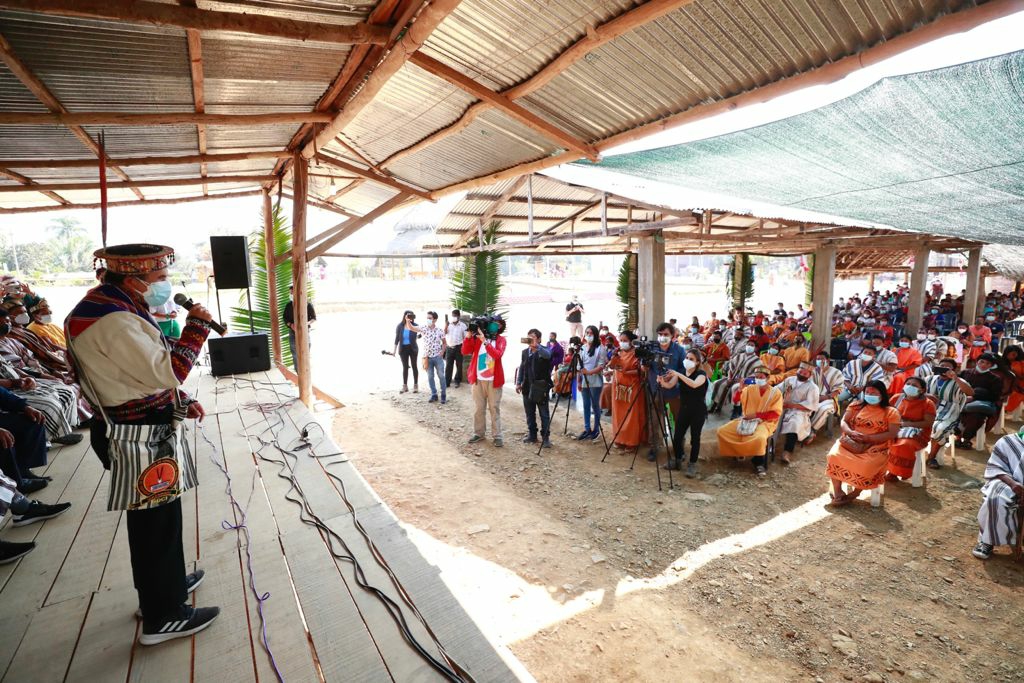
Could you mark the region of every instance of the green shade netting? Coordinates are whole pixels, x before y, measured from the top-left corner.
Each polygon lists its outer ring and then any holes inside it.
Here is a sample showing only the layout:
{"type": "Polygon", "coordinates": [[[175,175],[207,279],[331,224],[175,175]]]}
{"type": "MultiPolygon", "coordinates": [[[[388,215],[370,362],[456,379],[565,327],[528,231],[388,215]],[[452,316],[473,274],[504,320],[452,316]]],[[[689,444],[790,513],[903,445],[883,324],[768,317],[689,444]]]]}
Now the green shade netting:
{"type": "Polygon", "coordinates": [[[747,130],[680,145],[610,157],[598,164],[603,169],[676,185],[887,225],[897,228],[995,243],[1024,245],[1024,55],[1024,51],[942,69],[884,79],[857,94],[817,110],[747,130]]]}

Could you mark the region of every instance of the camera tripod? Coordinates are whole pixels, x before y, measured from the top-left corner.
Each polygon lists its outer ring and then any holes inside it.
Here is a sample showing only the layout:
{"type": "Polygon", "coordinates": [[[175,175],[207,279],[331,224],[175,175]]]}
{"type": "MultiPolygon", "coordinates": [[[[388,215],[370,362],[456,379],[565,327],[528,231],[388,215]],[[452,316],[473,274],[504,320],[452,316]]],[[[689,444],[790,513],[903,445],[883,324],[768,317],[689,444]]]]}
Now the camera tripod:
{"type": "MultiPolygon", "coordinates": [[[[664,407],[660,413],[655,410],[658,405],[665,406],[665,401],[660,399],[661,393],[660,385],[657,398],[645,375],[641,381],[643,389],[637,392],[631,401],[623,418],[622,423],[615,432],[610,443],[606,443],[606,449],[601,462],[605,462],[619,433],[625,425],[628,418],[639,399],[643,396],[648,415],[658,415],[657,422],[661,436],[666,448],[666,452],[671,459],[671,441],[669,437],[668,412],[664,407]]],[[[660,471],[655,458],[655,466],[658,489],[662,490],[660,471]]],[[[639,444],[634,450],[632,461],[629,470],[633,469],[641,446],[639,444]]],[[[672,472],[669,468],[669,488],[673,489],[674,485],[672,472]]],[[[642,364],[640,366],[649,373],[650,368],[642,364]]]]}
{"type": "MultiPolygon", "coordinates": [[[[580,356],[582,349],[577,349],[573,354],[570,364],[570,392],[580,374],[580,370],[582,365],[582,360],[580,356]]],[[[601,422],[601,410],[599,405],[596,421],[598,430],[607,448],[608,442],[605,436],[601,422]]],[[[555,403],[551,411],[549,423],[553,422],[558,406],[561,401],[562,395],[557,393],[555,403]]],[[[563,429],[563,435],[568,434],[568,427],[569,411],[567,407],[565,414],[565,419],[563,429]]],[[[537,451],[539,456],[543,446],[537,451]]]]}

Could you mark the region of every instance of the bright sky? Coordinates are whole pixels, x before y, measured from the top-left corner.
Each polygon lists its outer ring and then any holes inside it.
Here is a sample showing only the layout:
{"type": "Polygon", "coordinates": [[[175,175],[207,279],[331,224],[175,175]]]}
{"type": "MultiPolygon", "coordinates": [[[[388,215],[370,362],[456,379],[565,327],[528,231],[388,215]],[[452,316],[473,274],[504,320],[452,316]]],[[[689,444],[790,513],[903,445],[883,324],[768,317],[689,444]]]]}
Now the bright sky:
{"type": "MultiPolygon", "coordinates": [[[[930,70],[990,57],[1024,49],[1024,11],[965,33],[935,41],[854,73],[836,83],[805,89],[774,100],[676,128],[606,152],[607,156],[673,145],[753,127],[818,108],[848,96],[887,76],[930,70]]],[[[260,225],[261,199],[253,197],[162,206],[118,207],[109,210],[109,242],[152,241],[183,249],[206,239],[211,232],[222,234],[248,234],[260,225]]],[[[422,203],[405,212],[391,214],[364,228],[338,246],[338,250],[353,253],[372,253],[382,251],[394,235],[394,226],[404,219],[419,223],[439,220],[461,197],[455,195],[433,205],[422,203]]],[[[47,223],[66,214],[78,219],[99,242],[99,213],[95,209],[63,212],[7,215],[0,225],[14,233],[19,242],[39,240],[47,223]]],[[[345,217],[310,207],[308,231],[315,234],[340,222],[345,217]]],[[[290,202],[283,203],[290,210],[290,202]]]]}

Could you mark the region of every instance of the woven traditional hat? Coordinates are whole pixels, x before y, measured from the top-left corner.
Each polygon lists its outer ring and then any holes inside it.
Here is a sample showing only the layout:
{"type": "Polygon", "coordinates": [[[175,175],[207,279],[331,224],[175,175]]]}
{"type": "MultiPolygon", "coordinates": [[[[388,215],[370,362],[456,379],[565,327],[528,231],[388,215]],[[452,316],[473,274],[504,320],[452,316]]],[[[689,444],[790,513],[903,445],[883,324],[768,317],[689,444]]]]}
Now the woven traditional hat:
{"type": "Polygon", "coordinates": [[[769,375],[771,374],[767,367],[763,365],[758,365],[753,368],[750,375],[762,374],[769,375]]]}
{"type": "Polygon", "coordinates": [[[111,272],[123,275],[143,275],[166,268],[173,264],[175,259],[173,249],[169,247],[160,245],[139,243],[118,245],[102,248],[94,252],[94,267],[105,267],[111,272]]]}

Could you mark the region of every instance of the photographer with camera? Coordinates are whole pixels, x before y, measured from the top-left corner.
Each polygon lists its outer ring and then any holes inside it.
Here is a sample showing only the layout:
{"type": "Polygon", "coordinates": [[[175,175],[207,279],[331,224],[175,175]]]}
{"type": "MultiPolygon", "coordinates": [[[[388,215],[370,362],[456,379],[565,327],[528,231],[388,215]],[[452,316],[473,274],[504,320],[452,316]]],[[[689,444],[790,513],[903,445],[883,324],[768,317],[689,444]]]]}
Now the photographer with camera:
{"type": "Polygon", "coordinates": [[[406,328],[406,323],[415,321],[415,314],[410,310],[405,310],[402,320],[396,327],[395,348],[394,355],[398,355],[401,359],[403,371],[403,385],[400,393],[408,392],[408,377],[411,364],[414,383],[413,393],[418,393],[418,369],[417,365],[418,347],[416,333],[406,328]]]}
{"type": "Polygon", "coordinates": [[[507,343],[501,334],[505,329],[505,323],[499,315],[475,317],[468,326],[468,334],[462,345],[462,354],[471,358],[468,368],[467,378],[471,386],[475,407],[473,436],[469,439],[469,443],[476,443],[484,439],[486,431],[486,413],[490,413],[492,437],[496,447],[503,447],[500,411],[500,403],[504,379],[502,359],[507,343]]]}
{"type": "MultiPolygon", "coordinates": [[[[649,416],[650,420],[648,431],[650,448],[647,459],[654,463],[657,459],[657,448],[663,429],[658,425],[667,423],[667,414],[678,415],[681,405],[681,393],[679,387],[671,383],[667,376],[668,371],[683,373],[687,370],[684,364],[686,352],[673,341],[674,326],[668,322],[663,322],[657,326],[657,351],[660,358],[654,363],[642,358],[647,370],[647,377],[650,388],[656,400],[654,407],[649,416]]],[[[666,457],[671,460],[674,456],[676,461],[680,460],[680,453],[667,453],[666,457]]]]}
{"type": "Polygon", "coordinates": [[[541,331],[532,328],[521,341],[529,346],[522,353],[521,364],[516,375],[516,392],[522,394],[528,429],[528,433],[523,439],[523,443],[537,443],[538,431],[536,413],[540,414],[540,433],[543,448],[552,448],[549,438],[550,430],[550,414],[548,400],[549,392],[552,386],[551,378],[551,354],[541,343],[541,331]]]}
{"type": "Polygon", "coordinates": [[[579,300],[578,296],[574,294],[570,303],[566,305],[566,320],[569,324],[570,328],[570,337],[583,337],[582,315],[584,314],[584,309],[579,300]]]}
{"type": "Polygon", "coordinates": [[[424,343],[424,352],[423,367],[427,374],[431,395],[428,402],[433,403],[438,401],[438,389],[435,383],[435,374],[437,382],[440,386],[440,404],[446,404],[446,389],[444,364],[445,346],[445,334],[437,325],[438,314],[432,310],[427,312],[427,322],[425,326],[417,326],[407,318],[405,326],[408,331],[418,334],[424,343]]]}
{"type": "Polygon", "coordinates": [[[600,435],[600,421],[601,417],[600,396],[603,385],[603,371],[607,361],[607,353],[600,344],[598,329],[592,325],[585,329],[585,346],[580,350],[579,390],[582,395],[583,401],[584,431],[577,437],[577,441],[596,440],[600,435]]]}

